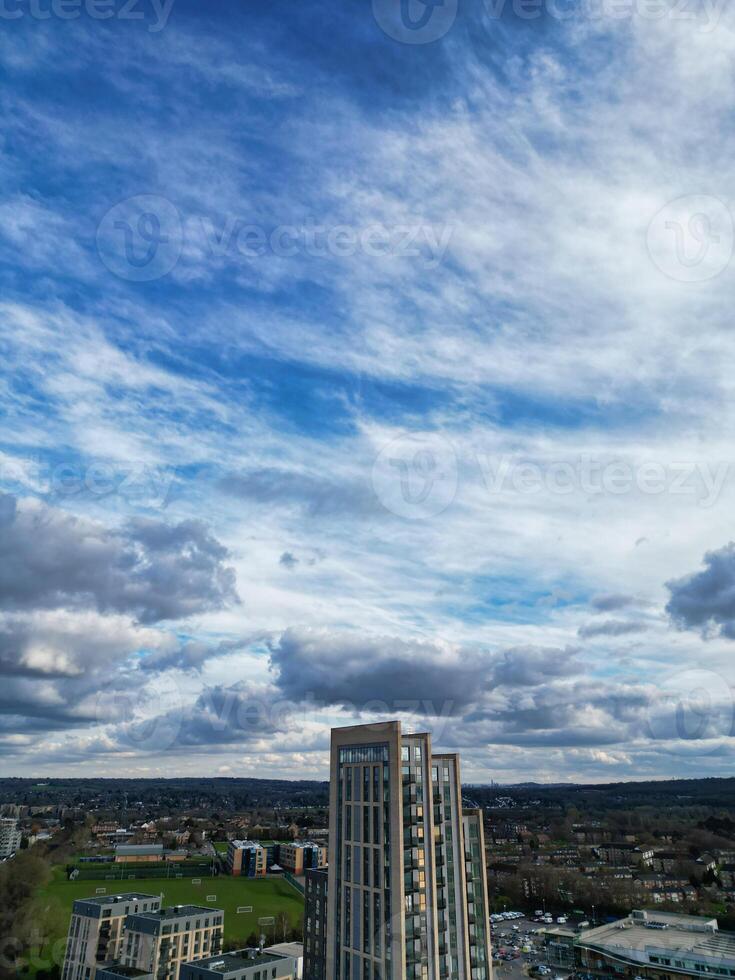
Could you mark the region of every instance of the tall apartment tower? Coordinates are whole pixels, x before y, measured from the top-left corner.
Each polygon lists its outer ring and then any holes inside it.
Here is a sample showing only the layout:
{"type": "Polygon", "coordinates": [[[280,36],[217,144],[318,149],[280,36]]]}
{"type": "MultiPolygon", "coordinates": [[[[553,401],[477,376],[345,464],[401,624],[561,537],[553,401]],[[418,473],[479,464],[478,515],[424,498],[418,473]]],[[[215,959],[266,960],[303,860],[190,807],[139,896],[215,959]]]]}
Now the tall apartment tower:
{"type": "Polygon", "coordinates": [[[330,788],[330,837],[325,980],[490,980],[491,975],[482,813],[462,810],[458,755],[432,755],[430,734],[402,734],[399,721],[332,730],[330,788]]]}
{"type": "Polygon", "coordinates": [[[160,897],[137,892],[114,895],[106,895],[74,901],[71,916],[62,976],[62,980],[94,980],[97,970],[104,963],[118,959],[122,953],[125,919],[130,914],[140,912],[147,913],[157,911],[160,907],[160,897]]]}

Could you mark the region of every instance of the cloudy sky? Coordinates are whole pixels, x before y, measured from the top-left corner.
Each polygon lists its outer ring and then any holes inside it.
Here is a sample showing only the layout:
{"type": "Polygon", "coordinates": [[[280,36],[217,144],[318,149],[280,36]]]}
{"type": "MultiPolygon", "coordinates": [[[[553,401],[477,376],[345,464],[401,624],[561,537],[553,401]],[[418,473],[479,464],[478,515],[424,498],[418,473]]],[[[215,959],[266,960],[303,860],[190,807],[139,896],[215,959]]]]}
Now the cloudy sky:
{"type": "Polygon", "coordinates": [[[325,776],[329,727],[394,716],[461,754],[467,780],[609,780],[731,774],[735,755],[735,456],[735,265],[733,261],[735,13],[721,0],[380,0],[355,4],[170,0],[6,0],[0,12],[2,99],[0,238],[0,753],[2,774],[325,776]]]}

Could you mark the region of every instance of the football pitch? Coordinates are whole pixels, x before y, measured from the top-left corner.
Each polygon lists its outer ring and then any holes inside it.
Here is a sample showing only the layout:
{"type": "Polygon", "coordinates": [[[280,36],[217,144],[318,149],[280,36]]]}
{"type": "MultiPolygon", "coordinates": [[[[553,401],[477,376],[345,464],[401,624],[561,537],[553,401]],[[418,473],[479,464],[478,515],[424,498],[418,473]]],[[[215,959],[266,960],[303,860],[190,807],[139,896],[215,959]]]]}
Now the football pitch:
{"type": "Polygon", "coordinates": [[[184,904],[202,905],[225,910],[224,941],[243,945],[250,934],[264,932],[268,944],[282,940],[282,928],[278,923],[260,928],[258,918],[277,917],[282,911],[288,915],[291,927],[301,930],[303,914],[303,898],[296,889],[282,878],[249,879],[224,876],[193,878],[201,884],[192,884],[192,878],[172,879],[139,879],[127,882],[91,881],[68,881],[62,870],[57,868],[52,882],[39,889],[34,906],[34,917],[49,945],[66,938],[73,900],[95,896],[97,889],[106,888],[106,894],[118,894],[125,891],[136,891],[163,896],[162,904],[168,906],[184,904]],[[253,911],[237,911],[251,906],[253,911]]]}

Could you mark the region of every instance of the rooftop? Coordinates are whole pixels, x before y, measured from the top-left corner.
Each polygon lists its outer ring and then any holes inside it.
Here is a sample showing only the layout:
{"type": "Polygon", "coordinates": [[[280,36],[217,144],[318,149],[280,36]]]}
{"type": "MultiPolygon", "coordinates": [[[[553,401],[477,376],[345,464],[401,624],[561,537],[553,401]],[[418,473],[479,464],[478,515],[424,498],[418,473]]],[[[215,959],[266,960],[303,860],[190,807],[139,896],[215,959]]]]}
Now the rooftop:
{"type": "Polygon", "coordinates": [[[132,980],[144,976],[149,976],[150,972],[138,968],[117,963],[103,964],[98,967],[98,972],[105,971],[106,973],[125,978],[132,978],[132,980]]]}
{"type": "Polygon", "coordinates": [[[93,896],[77,900],[90,904],[96,904],[102,906],[117,904],[121,902],[141,900],[153,900],[160,899],[160,895],[152,895],[147,893],[131,892],[124,893],[93,896]]]}
{"type": "Polygon", "coordinates": [[[292,957],[297,958],[303,957],[304,953],[304,947],[302,942],[285,942],[266,947],[265,952],[269,952],[292,957]]]}
{"type": "Polygon", "coordinates": [[[278,962],[284,959],[284,954],[260,951],[256,948],[247,948],[196,961],[196,968],[224,974],[254,966],[260,966],[278,962]]]}
{"type": "Polygon", "coordinates": [[[650,954],[671,952],[682,957],[695,957],[699,960],[724,959],[735,961],[735,933],[719,932],[716,919],[672,913],[650,911],[645,913],[637,912],[626,918],[595,928],[584,930],[577,941],[581,946],[593,946],[606,952],[610,955],[647,962],[650,954]]]}
{"type": "Polygon", "coordinates": [[[224,910],[206,906],[184,905],[174,906],[153,911],[135,913],[135,918],[157,921],[164,920],[172,920],[188,916],[213,913],[220,913],[224,910]]]}

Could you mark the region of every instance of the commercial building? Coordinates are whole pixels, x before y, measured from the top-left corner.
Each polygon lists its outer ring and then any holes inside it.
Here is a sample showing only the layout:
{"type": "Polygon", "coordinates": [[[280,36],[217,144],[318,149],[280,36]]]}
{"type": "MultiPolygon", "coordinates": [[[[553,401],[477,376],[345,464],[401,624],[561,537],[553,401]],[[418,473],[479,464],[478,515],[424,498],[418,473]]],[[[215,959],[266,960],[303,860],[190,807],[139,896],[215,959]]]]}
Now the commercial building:
{"type": "Polygon", "coordinates": [[[152,863],[160,862],[164,860],[164,850],[163,845],[159,844],[140,845],[120,844],[115,847],[115,862],[152,863]]]}
{"type": "Polygon", "coordinates": [[[279,953],[251,948],[207,958],[194,963],[188,963],[181,967],[180,980],[295,980],[295,961],[293,957],[279,953]]]}
{"type": "Polygon", "coordinates": [[[328,859],[328,847],[312,842],[296,842],[294,843],[281,843],[278,847],[278,864],[285,870],[299,876],[304,875],[306,869],[326,867],[328,859]]]}
{"type": "Polygon", "coordinates": [[[304,980],[323,980],[326,976],[327,925],[328,872],[326,868],[308,869],[305,874],[304,953],[304,966],[303,970],[304,980]]]}
{"type": "Polygon", "coordinates": [[[18,828],[17,820],[11,817],[7,818],[0,818],[0,861],[11,857],[20,849],[21,841],[21,833],[18,828]]]}
{"type": "Polygon", "coordinates": [[[62,980],[94,980],[97,971],[102,965],[121,958],[125,921],[128,915],[139,912],[152,913],[160,908],[160,897],[136,892],[113,895],[98,896],[81,900],[76,900],[73,904],[62,976],[62,980]]]}
{"type": "Polygon", "coordinates": [[[187,905],[146,912],[142,911],[128,916],[125,921],[125,934],[121,960],[124,965],[135,967],[155,975],[158,980],[178,980],[180,967],[184,963],[219,955],[222,943],[224,912],[218,909],[187,905]]]}
{"type": "Polygon", "coordinates": [[[577,969],[597,978],[643,978],[647,980],[676,980],[681,977],[735,977],[735,933],[720,933],[716,919],[649,910],[633,912],[626,918],[581,932],[575,942],[577,969]]]}
{"type": "Polygon", "coordinates": [[[478,811],[462,811],[458,755],[432,755],[430,734],[402,734],[400,721],[332,730],[330,788],[330,836],[327,908],[326,980],[489,980],[491,973],[482,814],[478,811]]]}
{"type": "Polygon", "coordinates": [[[244,840],[231,840],[228,844],[226,862],[228,873],[234,876],[259,877],[266,875],[268,862],[268,850],[256,842],[244,840]]]}

